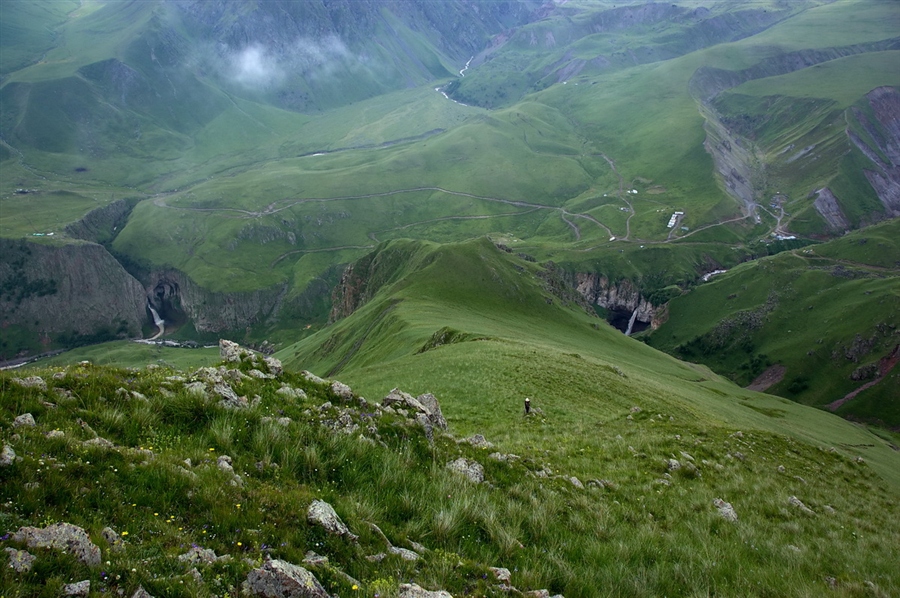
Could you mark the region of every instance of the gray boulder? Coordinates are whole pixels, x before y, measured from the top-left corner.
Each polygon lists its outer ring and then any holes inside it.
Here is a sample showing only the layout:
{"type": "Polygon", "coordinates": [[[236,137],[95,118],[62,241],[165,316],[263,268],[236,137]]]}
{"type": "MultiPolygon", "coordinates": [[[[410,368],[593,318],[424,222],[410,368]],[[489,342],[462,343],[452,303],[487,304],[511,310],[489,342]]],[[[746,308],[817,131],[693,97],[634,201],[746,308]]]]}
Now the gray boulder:
{"type": "Polygon", "coordinates": [[[219,404],[223,407],[231,409],[246,409],[249,405],[247,398],[238,396],[230,386],[223,382],[214,385],[213,392],[223,398],[222,399],[219,404]]]}
{"type": "Polygon", "coordinates": [[[307,513],[307,519],[309,523],[322,527],[330,534],[341,536],[355,542],[359,537],[350,532],[349,528],[344,524],[331,505],[324,501],[318,500],[314,500],[310,506],[307,513]]]}
{"type": "Polygon", "coordinates": [[[347,385],[343,383],[338,381],[333,381],[330,387],[333,393],[344,401],[347,402],[351,401],[353,397],[352,389],[347,385]]]}
{"type": "Polygon", "coordinates": [[[276,358],[269,356],[265,356],[263,360],[269,370],[269,372],[275,376],[280,376],[283,372],[283,366],[281,361],[276,358]]]}
{"type": "Polygon", "coordinates": [[[46,391],[47,387],[46,383],[40,376],[32,376],[22,379],[13,377],[12,382],[22,387],[29,388],[36,388],[40,390],[46,391]]]}
{"type": "Polygon", "coordinates": [[[230,560],[229,555],[217,556],[212,549],[205,549],[194,544],[189,551],[184,554],[178,556],[178,560],[192,565],[203,564],[210,564],[224,560],[230,560]]]}
{"type": "MultiPolygon", "coordinates": [[[[150,594],[141,586],[138,586],[140,587],[132,594],[131,598],[155,598],[150,594]]],[[[196,572],[196,569],[192,570],[196,572]]]]}
{"type": "Polygon", "coordinates": [[[16,417],[13,421],[13,427],[34,427],[36,423],[32,414],[30,413],[26,413],[16,417]]]}
{"type": "Polygon", "coordinates": [[[12,537],[13,541],[24,542],[29,548],[51,548],[72,554],[88,566],[99,566],[101,562],[101,551],[90,539],[84,529],[68,523],[56,523],[45,528],[25,527],[20,528],[12,537]]]}
{"type": "Polygon", "coordinates": [[[239,363],[246,357],[255,362],[255,354],[251,351],[242,347],[235,342],[220,338],[219,343],[220,356],[223,361],[230,363],[239,363]]]}
{"type": "Polygon", "coordinates": [[[726,521],[735,522],[739,519],[731,504],[719,498],[713,500],[714,505],[718,510],[719,513],[726,521]]]}
{"type": "Polygon", "coordinates": [[[12,447],[8,445],[4,445],[2,451],[0,451],[0,466],[10,466],[15,462],[16,458],[16,454],[12,448],[12,447]]]}
{"type": "Polygon", "coordinates": [[[63,587],[62,594],[64,596],[88,596],[90,592],[90,580],[84,580],[79,582],[68,584],[63,587]]]}
{"type": "Polygon", "coordinates": [[[382,400],[381,404],[383,408],[392,407],[396,409],[410,409],[425,415],[433,426],[442,429],[447,429],[447,423],[442,413],[437,400],[432,393],[427,393],[414,398],[412,395],[395,388],[386,396],[382,400]]]}
{"type": "Polygon", "coordinates": [[[316,384],[326,384],[327,381],[315,375],[308,371],[304,370],[301,373],[307,380],[316,384]]]}
{"type": "Polygon", "coordinates": [[[482,465],[475,461],[466,459],[462,457],[447,464],[447,468],[456,473],[462,475],[474,483],[480,483],[484,481],[484,469],[482,465]]]}
{"type": "Polygon", "coordinates": [[[261,567],[250,572],[244,586],[245,590],[251,595],[267,598],[329,598],[328,593],[311,572],[303,568],[281,560],[271,560],[264,563],[261,567]]]}
{"type": "Polygon", "coordinates": [[[306,392],[301,389],[297,389],[292,387],[288,385],[284,385],[275,392],[276,394],[284,397],[288,399],[299,400],[307,398],[306,392]]]}
{"type": "Polygon", "coordinates": [[[452,595],[447,592],[442,590],[432,591],[427,590],[413,583],[408,584],[401,584],[399,590],[399,598],[452,598],[452,595]]]}
{"type": "Polygon", "coordinates": [[[411,550],[399,547],[392,546],[388,548],[388,552],[395,555],[400,556],[404,560],[411,561],[415,561],[419,560],[420,556],[419,554],[411,550]]]}
{"type": "Polygon", "coordinates": [[[5,552],[9,554],[9,559],[8,566],[18,573],[28,573],[33,567],[36,557],[25,551],[12,548],[4,548],[5,552]]]}

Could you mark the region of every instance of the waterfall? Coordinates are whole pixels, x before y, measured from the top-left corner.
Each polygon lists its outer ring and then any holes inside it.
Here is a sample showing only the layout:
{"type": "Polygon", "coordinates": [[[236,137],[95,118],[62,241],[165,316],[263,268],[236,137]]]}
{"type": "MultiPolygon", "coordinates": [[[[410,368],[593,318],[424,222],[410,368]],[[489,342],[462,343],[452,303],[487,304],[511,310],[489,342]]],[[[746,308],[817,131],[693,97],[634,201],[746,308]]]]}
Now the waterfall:
{"type": "Polygon", "coordinates": [[[630,319],[625,333],[627,337],[630,336],[638,314],[638,308],[635,309],[630,319]]]}
{"type": "Polygon", "coordinates": [[[153,306],[148,303],[148,307],[152,315],[155,326],[160,330],[156,335],[151,338],[151,340],[155,339],[159,337],[164,333],[165,329],[165,321],[160,317],[158,313],[153,306]]]}

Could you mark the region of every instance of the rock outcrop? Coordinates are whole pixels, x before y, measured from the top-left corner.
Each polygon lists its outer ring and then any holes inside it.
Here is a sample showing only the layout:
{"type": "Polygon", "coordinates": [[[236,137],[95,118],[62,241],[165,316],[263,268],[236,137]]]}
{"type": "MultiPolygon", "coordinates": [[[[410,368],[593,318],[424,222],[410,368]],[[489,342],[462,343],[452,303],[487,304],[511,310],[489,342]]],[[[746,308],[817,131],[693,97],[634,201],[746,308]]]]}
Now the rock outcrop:
{"type": "Polygon", "coordinates": [[[259,568],[252,570],[249,574],[244,586],[245,591],[250,595],[265,598],[329,598],[329,594],[311,572],[304,568],[281,560],[271,560],[266,562],[259,568]]]}
{"type": "Polygon", "coordinates": [[[314,500],[308,509],[307,514],[307,519],[310,524],[319,526],[329,533],[346,538],[352,541],[358,540],[358,536],[350,532],[349,528],[346,526],[329,503],[319,500],[314,500]]]}
{"type": "Polygon", "coordinates": [[[70,553],[87,565],[92,567],[99,566],[101,562],[101,551],[90,539],[84,529],[68,523],[56,523],[45,528],[25,527],[21,528],[13,535],[12,539],[17,542],[22,542],[31,548],[50,548],[70,553]]]}
{"type": "Polygon", "coordinates": [[[633,312],[637,310],[637,320],[646,323],[651,323],[657,309],[642,296],[639,290],[631,281],[626,279],[616,282],[612,282],[605,276],[595,273],[577,273],[575,281],[577,291],[591,303],[607,309],[633,312]]]}

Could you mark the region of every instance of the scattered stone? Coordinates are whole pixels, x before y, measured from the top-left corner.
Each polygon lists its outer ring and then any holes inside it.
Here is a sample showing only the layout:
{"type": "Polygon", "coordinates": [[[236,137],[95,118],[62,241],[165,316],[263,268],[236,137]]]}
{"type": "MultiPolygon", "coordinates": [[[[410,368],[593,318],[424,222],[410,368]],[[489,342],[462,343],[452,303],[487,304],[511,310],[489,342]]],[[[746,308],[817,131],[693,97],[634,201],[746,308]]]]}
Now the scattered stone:
{"type": "Polygon", "coordinates": [[[342,521],[333,508],[329,503],[319,500],[314,500],[310,506],[307,513],[307,519],[309,523],[323,527],[326,531],[332,534],[344,537],[354,542],[358,540],[358,536],[351,533],[349,529],[342,521]]]}
{"type": "Polygon", "coordinates": [[[305,556],[302,562],[305,565],[317,567],[327,565],[329,561],[328,557],[320,555],[312,551],[308,551],[305,556]]]}
{"type": "Polygon", "coordinates": [[[669,479],[661,478],[656,480],[655,479],[654,483],[660,485],[667,486],[667,487],[672,485],[672,483],[669,479]]]}
{"type": "Polygon", "coordinates": [[[187,552],[177,557],[179,561],[187,563],[191,565],[206,564],[210,564],[222,561],[230,560],[230,555],[217,556],[212,549],[205,549],[197,545],[193,545],[187,552]]]}
{"type": "Polygon", "coordinates": [[[65,433],[63,431],[59,430],[54,430],[47,432],[46,437],[46,438],[50,439],[59,438],[63,438],[65,437],[65,433]]]}
{"type": "Polygon", "coordinates": [[[29,548],[50,548],[70,553],[89,566],[99,566],[101,561],[101,551],[90,539],[84,529],[68,523],[56,523],[45,528],[25,527],[20,528],[12,537],[13,541],[24,542],[29,548]]]}
{"type": "Polygon", "coordinates": [[[232,476],[231,485],[237,487],[243,486],[243,480],[241,476],[234,472],[231,456],[226,455],[220,455],[217,460],[217,464],[218,468],[227,474],[231,474],[232,476]]]}
{"type": "Polygon", "coordinates": [[[504,454],[499,452],[495,452],[488,455],[488,458],[498,461],[503,462],[517,461],[521,457],[514,454],[504,454]]]}
{"type": "Polygon", "coordinates": [[[47,390],[46,382],[40,376],[31,376],[23,379],[17,378],[12,378],[12,382],[24,388],[36,388],[43,391],[47,390]]]}
{"type": "Polygon", "coordinates": [[[806,480],[803,477],[799,476],[794,476],[794,479],[800,482],[805,485],[808,484],[806,480]]]}
{"type": "Polygon", "coordinates": [[[786,472],[786,468],[783,465],[779,465],[777,468],[778,473],[784,473],[786,472]]]}
{"type": "Polygon", "coordinates": [[[260,379],[273,379],[276,377],[272,374],[265,373],[258,369],[254,368],[249,371],[249,376],[253,378],[260,379]]]}
{"type": "Polygon", "coordinates": [[[269,373],[275,376],[279,376],[283,374],[283,366],[281,361],[276,358],[269,356],[264,356],[263,360],[267,367],[268,367],[269,373]]]}
{"type": "Polygon", "coordinates": [[[288,399],[299,400],[306,399],[307,397],[306,393],[301,389],[297,389],[292,387],[288,385],[284,385],[276,391],[276,394],[284,397],[288,399]]]}
{"type": "Polygon", "coordinates": [[[81,444],[84,446],[91,447],[97,447],[107,449],[115,449],[115,444],[108,440],[98,436],[98,437],[85,441],[81,444]]]}
{"type": "Polygon", "coordinates": [[[793,552],[798,554],[802,552],[800,548],[794,545],[787,545],[787,549],[793,552]]]}
{"type": "Polygon", "coordinates": [[[584,485],[577,477],[573,476],[566,478],[573,486],[579,489],[584,489],[584,485]]]}
{"type": "Polygon", "coordinates": [[[425,554],[428,550],[425,546],[412,540],[408,540],[409,546],[410,544],[411,548],[420,554],[425,554]]]}
{"type": "Polygon", "coordinates": [[[735,522],[739,519],[732,505],[720,498],[713,499],[714,506],[718,509],[719,515],[727,521],[735,522]]]}
{"type": "Polygon", "coordinates": [[[730,436],[738,439],[742,439],[743,438],[743,434],[741,431],[737,431],[732,434],[730,436]]]}
{"type": "Polygon", "coordinates": [[[548,590],[544,589],[534,590],[522,593],[527,598],[550,598],[550,594],[548,590]]]}
{"type": "Polygon", "coordinates": [[[250,406],[246,397],[239,397],[232,388],[223,382],[214,385],[213,392],[222,397],[222,401],[220,401],[219,405],[225,408],[232,409],[244,409],[250,406]]]}
{"type": "Polygon", "coordinates": [[[61,380],[65,379],[66,375],[66,372],[60,371],[62,372],[57,372],[53,374],[52,378],[55,380],[61,380]]]}
{"type": "Polygon", "coordinates": [[[18,573],[28,573],[33,567],[36,557],[25,551],[12,548],[5,548],[5,552],[9,554],[9,561],[8,566],[18,573]]]}
{"type": "Polygon", "coordinates": [[[832,589],[835,589],[837,586],[837,582],[836,578],[830,576],[826,576],[824,579],[825,583],[832,589]]]}
{"type": "Polygon", "coordinates": [[[261,567],[250,572],[244,585],[246,592],[254,596],[269,598],[329,598],[329,595],[313,574],[304,568],[281,560],[271,560],[264,563],[261,567]]]}
{"type": "Polygon", "coordinates": [[[865,459],[861,456],[857,456],[855,460],[855,462],[859,464],[863,464],[865,463],[865,459]]]}
{"type": "Polygon", "coordinates": [[[433,442],[434,436],[433,427],[427,415],[423,413],[417,413],[415,416],[415,421],[422,427],[426,437],[429,443],[433,442]]]}
{"type": "MultiPolygon", "coordinates": [[[[150,594],[141,586],[138,586],[140,587],[132,594],[131,598],[155,598],[150,594]]],[[[195,579],[200,576],[199,572],[195,568],[189,573],[193,574],[196,573],[195,579]]],[[[198,582],[202,581],[202,576],[198,581],[198,582]]]]}
{"type": "Polygon", "coordinates": [[[120,553],[124,551],[124,542],[116,532],[111,527],[106,527],[101,531],[101,535],[110,547],[111,552],[120,553]]]}
{"type": "Polygon", "coordinates": [[[172,375],[174,376],[169,376],[164,379],[169,382],[182,383],[186,382],[186,380],[183,376],[177,375],[172,375]]]}
{"type": "Polygon", "coordinates": [[[245,357],[250,359],[251,361],[255,360],[255,354],[251,351],[242,347],[236,343],[225,339],[220,339],[219,344],[220,356],[223,361],[230,363],[240,363],[245,357]]]}
{"type": "Polygon", "coordinates": [[[474,483],[480,483],[484,481],[484,470],[482,465],[476,461],[460,458],[447,464],[447,468],[454,472],[464,476],[474,483]]]}
{"type": "Polygon", "coordinates": [[[630,410],[630,413],[635,414],[635,413],[639,413],[643,410],[641,408],[637,406],[633,406],[630,410]]]}
{"type": "Polygon", "coordinates": [[[836,510],[831,506],[830,505],[826,505],[822,508],[827,514],[832,515],[836,514],[836,510]]]}
{"type": "Polygon", "coordinates": [[[395,405],[398,412],[403,413],[402,408],[411,409],[415,412],[422,413],[427,416],[432,425],[443,430],[447,430],[447,423],[442,413],[437,400],[432,393],[427,393],[415,398],[408,394],[395,388],[387,396],[382,399],[382,407],[387,408],[395,405]]]}
{"type": "Polygon", "coordinates": [[[392,554],[400,556],[404,560],[411,561],[415,561],[420,559],[420,555],[414,551],[403,548],[392,546],[388,548],[388,552],[392,554]]]}
{"type": "Polygon", "coordinates": [[[316,384],[320,384],[322,385],[327,384],[327,381],[315,375],[308,371],[304,370],[301,373],[307,380],[316,384]]]}
{"type": "Polygon", "coordinates": [[[353,396],[352,389],[347,385],[338,381],[333,381],[330,388],[333,393],[344,401],[347,402],[352,400],[353,396]]]}
{"type": "Polygon", "coordinates": [[[90,580],[84,580],[79,582],[68,584],[63,587],[62,594],[64,596],[88,596],[90,592],[90,580]]]}
{"type": "Polygon", "coordinates": [[[689,462],[693,463],[695,460],[691,455],[683,451],[680,451],[680,455],[689,462]]]}
{"type": "Polygon", "coordinates": [[[802,501],[795,496],[790,496],[788,500],[789,504],[797,508],[802,512],[809,515],[815,515],[815,512],[804,504],[802,501]]]}
{"type": "Polygon", "coordinates": [[[4,445],[2,451],[0,454],[0,466],[6,467],[11,465],[15,462],[16,458],[16,454],[12,448],[12,447],[8,445],[4,445]]]}
{"type": "Polygon", "coordinates": [[[442,590],[430,591],[423,588],[414,583],[408,584],[401,584],[399,588],[399,598],[452,598],[452,595],[447,592],[442,590]]]}
{"type": "Polygon", "coordinates": [[[207,398],[208,396],[205,383],[197,381],[198,382],[192,382],[185,385],[185,391],[190,395],[199,397],[203,398],[207,398]]]}
{"type": "Polygon", "coordinates": [[[373,555],[369,555],[365,557],[367,561],[375,563],[380,563],[385,559],[387,555],[383,553],[378,553],[373,555]]]}
{"type": "Polygon", "coordinates": [[[321,411],[325,411],[332,408],[333,406],[331,402],[326,401],[326,402],[322,404],[317,408],[321,411]]]}
{"type": "Polygon", "coordinates": [[[682,465],[678,460],[674,459],[668,459],[666,467],[668,471],[675,471],[681,469],[682,465]]]}
{"type": "Polygon", "coordinates": [[[276,423],[284,427],[288,427],[292,421],[289,417],[274,418],[270,417],[263,417],[260,422],[267,423],[276,423]]]}
{"type": "Polygon", "coordinates": [[[464,440],[464,441],[476,448],[485,449],[493,448],[494,447],[493,443],[487,441],[483,435],[479,434],[476,434],[464,440]]]}
{"type": "Polygon", "coordinates": [[[13,421],[13,428],[22,427],[34,427],[36,423],[32,414],[30,413],[26,413],[16,417],[13,421]]]}
{"type": "Polygon", "coordinates": [[[613,482],[603,479],[592,479],[587,481],[587,486],[590,487],[600,489],[606,489],[615,490],[616,486],[613,482]]]}
{"type": "Polygon", "coordinates": [[[491,567],[490,570],[498,581],[507,586],[510,585],[511,573],[509,569],[505,568],[495,567],[491,567]]]}

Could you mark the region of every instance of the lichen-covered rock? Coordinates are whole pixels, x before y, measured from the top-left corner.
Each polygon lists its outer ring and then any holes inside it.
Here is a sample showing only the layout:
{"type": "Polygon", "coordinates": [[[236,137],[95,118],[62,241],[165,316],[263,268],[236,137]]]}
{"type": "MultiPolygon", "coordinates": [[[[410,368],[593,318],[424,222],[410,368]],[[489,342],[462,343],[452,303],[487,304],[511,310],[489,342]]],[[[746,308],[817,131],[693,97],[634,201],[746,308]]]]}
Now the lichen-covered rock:
{"type": "Polygon", "coordinates": [[[2,451],[0,451],[0,466],[10,466],[15,462],[16,458],[16,454],[12,448],[12,447],[8,445],[4,445],[2,451]]]}
{"type": "Polygon", "coordinates": [[[107,543],[110,547],[110,551],[117,553],[120,553],[124,551],[124,542],[116,532],[110,527],[105,527],[101,532],[101,536],[107,543]]]}
{"type": "Polygon", "coordinates": [[[401,557],[401,559],[409,561],[414,561],[419,560],[420,556],[419,554],[411,550],[399,547],[392,546],[388,548],[388,552],[401,557]]]}
{"type": "Polygon", "coordinates": [[[491,567],[490,570],[493,574],[497,581],[501,582],[501,584],[509,586],[511,578],[511,573],[509,569],[500,567],[491,567]]]}
{"type": "Polygon", "coordinates": [[[482,434],[475,434],[464,441],[476,448],[486,449],[493,448],[493,443],[489,442],[485,438],[482,434]]]}
{"type": "Polygon", "coordinates": [[[447,423],[442,413],[437,400],[432,393],[427,393],[414,398],[412,395],[395,388],[386,396],[382,400],[381,406],[385,408],[393,406],[397,409],[407,408],[426,415],[433,426],[442,429],[447,429],[447,423]]]}
{"type": "Polygon", "coordinates": [[[185,385],[185,391],[190,395],[191,395],[203,398],[209,397],[206,388],[206,384],[197,380],[196,382],[192,382],[185,385]]]}
{"type": "Polygon", "coordinates": [[[281,361],[276,358],[270,356],[266,356],[262,359],[268,368],[269,373],[277,377],[283,374],[283,366],[281,361]]]}
{"type": "Polygon", "coordinates": [[[46,383],[40,376],[31,376],[23,379],[17,378],[12,378],[12,382],[24,388],[36,388],[40,390],[46,391],[47,387],[46,383]]]}
{"type": "Polygon", "coordinates": [[[352,389],[347,385],[343,383],[338,381],[334,381],[330,386],[331,390],[335,395],[341,399],[346,402],[351,401],[353,397],[352,389]]]}
{"type": "Polygon", "coordinates": [[[739,519],[734,509],[731,504],[719,498],[713,500],[714,506],[718,509],[719,515],[727,521],[735,522],[739,519]]]}
{"type": "Polygon", "coordinates": [[[8,566],[18,573],[28,573],[33,567],[36,557],[25,551],[12,548],[5,548],[5,552],[9,554],[9,559],[8,566]]]}
{"type": "Polygon", "coordinates": [[[223,560],[230,560],[229,555],[217,556],[212,549],[205,549],[194,544],[189,551],[184,554],[178,556],[178,560],[192,565],[203,564],[211,564],[223,560]]]}
{"type": "MultiPolygon", "coordinates": [[[[140,585],[137,590],[132,594],[131,598],[155,598],[150,594],[140,585]]],[[[196,572],[196,569],[192,570],[196,572]]]]}
{"type": "Polygon", "coordinates": [[[425,589],[413,583],[408,584],[401,584],[399,590],[399,598],[452,598],[451,594],[443,590],[431,591],[425,589]]]}
{"type": "Polygon", "coordinates": [[[115,444],[108,440],[98,436],[98,437],[85,441],[82,443],[84,446],[104,448],[105,449],[111,449],[115,448],[115,444]]]}
{"type": "Polygon", "coordinates": [[[13,427],[34,427],[36,423],[32,414],[30,413],[26,413],[16,417],[13,421],[13,427]]]}
{"type": "Polygon", "coordinates": [[[484,481],[484,470],[482,465],[476,461],[470,460],[464,458],[460,458],[447,464],[447,468],[456,473],[462,475],[474,483],[480,483],[484,481]]]}
{"type": "Polygon", "coordinates": [[[223,398],[222,399],[219,404],[225,408],[234,409],[244,409],[250,406],[246,398],[238,396],[232,388],[223,382],[224,383],[215,384],[213,388],[213,392],[223,398]]]}
{"type": "Polygon", "coordinates": [[[804,504],[802,501],[795,496],[789,496],[788,503],[798,509],[802,512],[808,515],[815,515],[815,512],[804,504]]]}
{"type": "Polygon", "coordinates": [[[244,586],[246,592],[253,596],[268,598],[329,598],[328,593],[311,572],[302,567],[280,560],[271,560],[264,563],[261,567],[250,572],[244,586]]]}
{"type": "Polygon", "coordinates": [[[307,380],[316,384],[326,384],[327,381],[315,375],[308,371],[304,370],[301,373],[307,380]]]}
{"type": "Polygon", "coordinates": [[[90,592],[90,580],[84,580],[79,582],[68,584],[63,587],[62,594],[64,596],[88,596],[90,592]]]}
{"type": "Polygon", "coordinates": [[[292,387],[288,385],[284,385],[276,391],[276,394],[284,397],[288,399],[297,400],[301,400],[307,398],[306,392],[301,389],[297,389],[292,387]]]}
{"type": "Polygon", "coordinates": [[[273,374],[265,373],[258,369],[254,368],[249,371],[249,376],[253,378],[260,379],[274,379],[275,377],[273,374]]]}
{"type": "Polygon", "coordinates": [[[240,363],[244,357],[253,360],[255,356],[253,352],[232,341],[220,338],[219,343],[220,356],[223,361],[230,363],[240,363]]]}
{"type": "Polygon", "coordinates": [[[356,541],[358,537],[350,532],[349,528],[344,524],[331,505],[324,501],[318,500],[314,500],[310,506],[307,513],[307,519],[309,523],[322,527],[329,533],[347,538],[352,541],[356,541]]]}
{"type": "Polygon", "coordinates": [[[68,523],[56,523],[42,529],[33,527],[22,527],[14,534],[12,539],[17,542],[24,542],[29,548],[50,548],[70,553],[89,566],[99,566],[101,561],[101,551],[90,539],[84,529],[68,523]]]}

